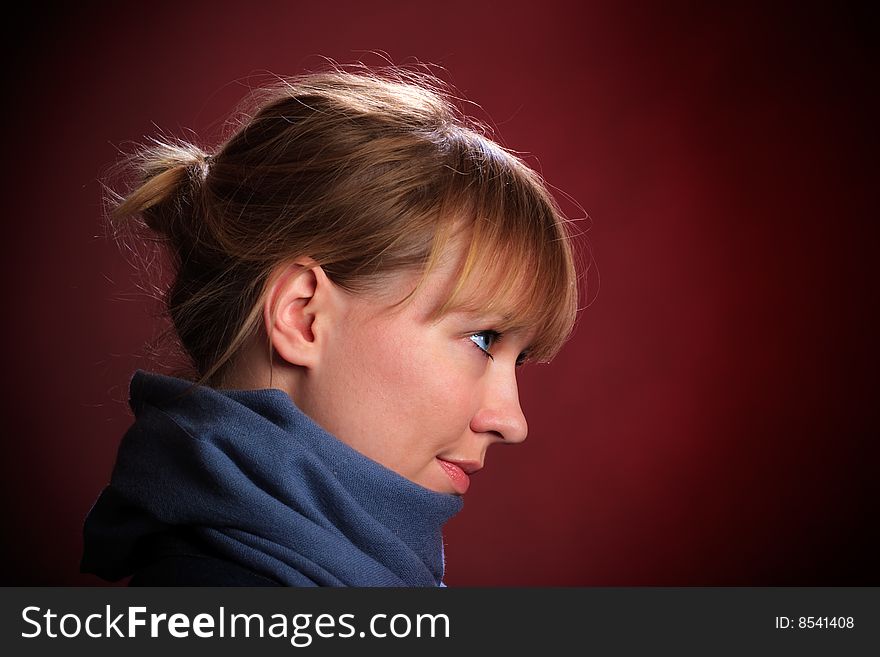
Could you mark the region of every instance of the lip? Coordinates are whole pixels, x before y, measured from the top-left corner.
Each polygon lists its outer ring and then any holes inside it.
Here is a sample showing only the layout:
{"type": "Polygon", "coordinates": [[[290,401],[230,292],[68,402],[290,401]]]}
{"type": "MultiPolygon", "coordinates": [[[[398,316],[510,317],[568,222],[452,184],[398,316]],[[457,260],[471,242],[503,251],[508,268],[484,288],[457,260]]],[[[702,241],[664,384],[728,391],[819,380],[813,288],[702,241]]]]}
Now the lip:
{"type": "Polygon", "coordinates": [[[468,489],[470,482],[470,475],[482,469],[482,464],[476,461],[468,461],[448,460],[437,457],[437,459],[444,471],[451,480],[454,489],[459,495],[464,495],[468,489]]]}

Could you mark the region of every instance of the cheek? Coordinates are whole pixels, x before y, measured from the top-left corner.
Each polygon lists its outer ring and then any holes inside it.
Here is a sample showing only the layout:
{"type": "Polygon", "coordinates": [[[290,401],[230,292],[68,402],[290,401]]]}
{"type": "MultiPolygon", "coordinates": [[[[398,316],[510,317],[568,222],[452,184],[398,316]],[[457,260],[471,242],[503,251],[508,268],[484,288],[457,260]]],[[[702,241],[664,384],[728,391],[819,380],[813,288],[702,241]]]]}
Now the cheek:
{"type": "Polygon", "coordinates": [[[415,330],[398,331],[388,328],[377,327],[373,330],[362,332],[352,344],[362,387],[371,404],[387,421],[408,426],[409,431],[425,429],[423,423],[447,419],[450,413],[461,413],[461,397],[466,394],[467,388],[463,381],[462,364],[455,356],[453,346],[428,334],[419,339],[415,330]]]}

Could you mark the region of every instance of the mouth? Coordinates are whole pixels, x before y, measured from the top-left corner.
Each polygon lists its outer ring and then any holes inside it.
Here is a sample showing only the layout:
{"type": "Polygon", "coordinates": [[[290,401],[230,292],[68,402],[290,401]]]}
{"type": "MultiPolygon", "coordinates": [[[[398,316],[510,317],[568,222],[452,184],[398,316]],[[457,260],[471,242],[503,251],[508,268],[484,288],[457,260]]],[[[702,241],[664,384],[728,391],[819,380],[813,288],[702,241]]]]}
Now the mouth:
{"type": "Polygon", "coordinates": [[[470,482],[470,475],[480,470],[482,466],[479,462],[473,461],[454,461],[446,460],[436,457],[439,463],[449,478],[456,493],[460,495],[464,495],[468,489],[470,482]]]}

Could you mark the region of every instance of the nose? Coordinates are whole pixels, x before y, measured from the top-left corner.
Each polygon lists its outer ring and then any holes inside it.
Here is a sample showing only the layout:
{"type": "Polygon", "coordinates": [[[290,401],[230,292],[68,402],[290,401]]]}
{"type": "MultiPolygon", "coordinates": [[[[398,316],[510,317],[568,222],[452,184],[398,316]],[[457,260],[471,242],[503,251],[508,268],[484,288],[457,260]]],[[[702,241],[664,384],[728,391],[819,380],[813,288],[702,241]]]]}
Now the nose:
{"type": "Polygon", "coordinates": [[[471,430],[477,433],[489,433],[496,434],[500,441],[511,443],[521,443],[526,439],[528,432],[528,424],[520,406],[515,371],[511,373],[488,380],[484,392],[479,410],[473,416],[470,425],[471,430]]]}

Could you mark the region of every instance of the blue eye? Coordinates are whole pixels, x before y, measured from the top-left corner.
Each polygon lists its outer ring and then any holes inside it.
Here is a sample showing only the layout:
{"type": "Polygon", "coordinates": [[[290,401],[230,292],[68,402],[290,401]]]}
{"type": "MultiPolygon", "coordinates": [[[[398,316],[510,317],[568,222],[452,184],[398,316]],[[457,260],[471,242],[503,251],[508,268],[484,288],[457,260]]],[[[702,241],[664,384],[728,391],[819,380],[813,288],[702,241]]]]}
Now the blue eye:
{"type": "Polygon", "coordinates": [[[485,330],[471,335],[470,338],[474,343],[488,358],[492,359],[493,357],[489,351],[493,345],[497,342],[501,335],[497,331],[489,330],[485,330]]]}
{"type": "MultiPolygon", "coordinates": [[[[490,353],[490,349],[501,340],[502,336],[500,332],[493,330],[485,330],[473,334],[469,336],[472,341],[489,360],[494,360],[494,356],[490,353]]],[[[529,355],[527,350],[520,354],[515,363],[516,367],[522,366],[529,355]]]]}

